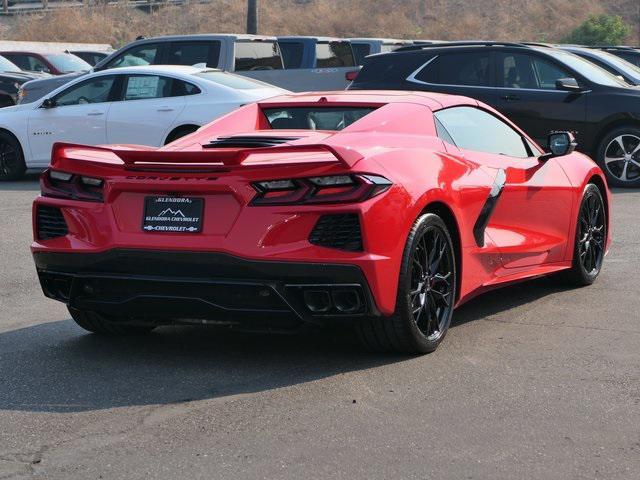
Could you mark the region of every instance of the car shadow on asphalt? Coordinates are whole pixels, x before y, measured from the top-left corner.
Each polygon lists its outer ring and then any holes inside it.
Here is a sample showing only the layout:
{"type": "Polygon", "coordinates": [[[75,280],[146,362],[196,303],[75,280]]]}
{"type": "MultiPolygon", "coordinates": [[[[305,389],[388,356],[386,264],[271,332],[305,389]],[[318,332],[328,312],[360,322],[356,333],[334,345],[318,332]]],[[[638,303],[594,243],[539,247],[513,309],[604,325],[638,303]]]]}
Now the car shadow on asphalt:
{"type": "MultiPolygon", "coordinates": [[[[177,403],[267,390],[299,384],[348,372],[373,368],[410,359],[407,355],[369,353],[360,348],[348,329],[292,336],[275,336],[238,334],[197,327],[161,327],[148,336],[122,338],[102,337],[85,333],[69,319],[29,327],[0,334],[0,409],[39,412],[79,412],[120,407],[177,403]]],[[[452,328],[529,303],[552,293],[567,289],[554,279],[541,279],[486,294],[471,301],[456,311],[452,328]]]]}
{"type": "Polygon", "coordinates": [[[21,179],[16,181],[12,181],[0,182],[0,191],[40,191],[39,180],[39,174],[35,173],[36,174],[29,174],[25,175],[25,177],[21,179]]]}

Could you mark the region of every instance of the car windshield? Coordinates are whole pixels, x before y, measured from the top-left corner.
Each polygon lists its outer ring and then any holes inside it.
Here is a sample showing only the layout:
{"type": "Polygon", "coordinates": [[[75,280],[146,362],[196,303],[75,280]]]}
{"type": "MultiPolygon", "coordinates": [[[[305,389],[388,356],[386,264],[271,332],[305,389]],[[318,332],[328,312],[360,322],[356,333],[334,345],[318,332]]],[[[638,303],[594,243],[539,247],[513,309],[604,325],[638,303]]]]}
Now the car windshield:
{"type": "Polygon", "coordinates": [[[62,53],[60,54],[49,54],[45,55],[46,59],[58,70],[62,72],[67,73],[83,71],[87,71],[91,69],[91,65],[74,55],[66,53],[62,53]]]}
{"type": "Polygon", "coordinates": [[[592,52],[596,57],[600,58],[614,66],[618,69],[627,72],[635,78],[640,79],[640,67],[637,66],[617,56],[607,52],[598,50],[592,52]]]}
{"type": "Polygon", "coordinates": [[[617,87],[628,87],[627,83],[606,71],[602,68],[572,53],[549,49],[547,52],[589,80],[602,85],[617,87]]]}
{"type": "Polygon", "coordinates": [[[195,76],[208,80],[226,87],[243,90],[265,88],[271,87],[271,85],[249,78],[224,72],[216,71],[203,71],[205,72],[196,73],[195,76]]]}
{"type": "Polygon", "coordinates": [[[272,129],[292,129],[315,130],[324,130],[335,131],[343,129],[375,110],[375,107],[326,107],[322,108],[314,107],[291,107],[287,108],[267,108],[263,110],[272,129]]]}
{"type": "Polygon", "coordinates": [[[5,72],[21,72],[22,70],[12,62],[1,56],[0,57],[0,71],[5,72]]]}

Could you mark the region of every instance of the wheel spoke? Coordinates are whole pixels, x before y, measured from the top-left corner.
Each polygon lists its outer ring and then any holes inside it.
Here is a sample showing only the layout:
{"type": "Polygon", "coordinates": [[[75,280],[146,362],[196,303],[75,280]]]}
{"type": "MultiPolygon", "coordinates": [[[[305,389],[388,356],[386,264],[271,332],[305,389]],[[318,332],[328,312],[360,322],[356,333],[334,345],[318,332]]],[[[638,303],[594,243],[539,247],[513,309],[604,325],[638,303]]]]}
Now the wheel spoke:
{"type": "Polygon", "coordinates": [[[622,151],[624,155],[625,154],[627,153],[622,138],[623,138],[622,136],[618,136],[615,140],[622,151]]]}
{"type": "Polygon", "coordinates": [[[609,164],[610,163],[614,162],[625,161],[625,158],[623,157],[606,157],[605,155],[605,163],[609,164]]]}

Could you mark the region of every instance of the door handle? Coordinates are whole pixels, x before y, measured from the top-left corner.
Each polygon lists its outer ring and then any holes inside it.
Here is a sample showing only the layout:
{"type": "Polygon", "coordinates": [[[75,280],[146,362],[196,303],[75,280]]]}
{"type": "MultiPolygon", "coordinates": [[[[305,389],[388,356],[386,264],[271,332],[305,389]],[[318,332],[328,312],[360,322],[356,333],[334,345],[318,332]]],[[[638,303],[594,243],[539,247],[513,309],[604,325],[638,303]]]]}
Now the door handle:
{"type": "Polygon", "coordinates": [[[161,107],[156,110],[159,112],[170,112],[174,110],[173,108],[169,107],[161,107]]]}
{"type": "Polygon", "coordinates": [[[509,95],[504,95],[500,97],[502,100],[511,101],[517,101],[521,99],[522,98],[518,95],[512,94],[507,94],[509,95]]]}
{"type": "Polygon", "coordinates": [[[100,116],[104,114],[104,112],[100,111],[93,111],[86,114],[89,116],[100,116]]]}

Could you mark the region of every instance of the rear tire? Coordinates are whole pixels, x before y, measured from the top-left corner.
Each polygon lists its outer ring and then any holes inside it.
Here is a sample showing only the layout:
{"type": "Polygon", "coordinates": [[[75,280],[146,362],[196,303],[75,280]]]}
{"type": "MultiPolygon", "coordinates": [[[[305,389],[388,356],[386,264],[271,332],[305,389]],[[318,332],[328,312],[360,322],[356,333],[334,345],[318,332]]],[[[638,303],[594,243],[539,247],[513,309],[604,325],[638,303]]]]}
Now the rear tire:
{"type": "Polygon", "coordinates": [[[410,232],[404,249],[399,279],[395,312],[392,316],[366,319],[356,325],[358,337],[367,349],[375,351],[391,351],[421,354],[433,352],[443,340],[447,332],[451,321],[456,294],[456,262],[452,240],[447,227],[439,216],[430,213],[418,217],[410,232]]]}
{"type": "Polygon", "coordinates": [[[23,152],[19,142],[13,135],[5,131],[0,131],[0,181],[10,181],[20,179],[26,171],[26,165],[24,159],[23,152]]]}
{"type": "Polygon", "coordinates": [[[82,328],[92,333],[99,334],[117,336],[139,335],[148,333],[154,329],[154,326],[150,326],[128,325],[110,320],[104,316],[95,312],[80,310],[68,306],[68,310],[75,322],[82,328]]]}
{"type": "Polygon", "coordinates": [[[565,278],[571,285],[582,286],[591,285],[599,275],[603,264],[607,235],[607,224],[606,211],[601,192],[597,186],[590,183],[585,187],[578,214],[576,232],[574,240],[574,251],[571,269],[565,272],[565,278]]]}
{"type": "Polygon", "coordinates": [[[625,126],[614,129],[605,136],[599,144],[596,156],[596,160],[599,165],[605,174],[609,185],[617,187],[636,187],[640,186],[640,128],[632,126],[625,126]]]}

